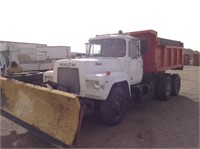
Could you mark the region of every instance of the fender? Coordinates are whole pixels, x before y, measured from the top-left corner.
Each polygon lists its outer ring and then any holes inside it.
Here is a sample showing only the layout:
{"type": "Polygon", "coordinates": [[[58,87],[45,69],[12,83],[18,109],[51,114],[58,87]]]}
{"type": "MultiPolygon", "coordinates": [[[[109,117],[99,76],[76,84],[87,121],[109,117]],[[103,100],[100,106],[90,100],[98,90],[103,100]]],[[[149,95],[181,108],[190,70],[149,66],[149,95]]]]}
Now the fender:
{"type": "Polygon", "coordinates": [[[87,75],[86,80],[86,89],[85,94],[80,95],[83,97],[85,97],[100,100],[106,100],[109,94],[111,89],[114,84],[119,83],[125,81],[127,82],[129,87],[129,92],[130,90],[130,85],[128,79],[129,81],[129,78],[127,74],[123,72],[112,72],[108,75],[104,74],[106,73],[101,74],[97,74],[87,75]],[[95,81],[100,83],[101,88],[97,90],[92,87],[91,82],[88,86],[87,83],[89,81],[95,81]],[[88,87],[89,85],[90,87],[90,88],[88,87]]]}
{"type": "Polygon", "coordinates": [[[110,77],[110,81],[107,91],[107,95],[105,99],[107,99],[108,95],[109,95],[110,91],[114,85],[114,84],[126,81],[128,83],[129,93],[130,91],[130,83],[129,78],[127,74],[123,72],[113,72],[115,73],[111,73],[110,77]]]}

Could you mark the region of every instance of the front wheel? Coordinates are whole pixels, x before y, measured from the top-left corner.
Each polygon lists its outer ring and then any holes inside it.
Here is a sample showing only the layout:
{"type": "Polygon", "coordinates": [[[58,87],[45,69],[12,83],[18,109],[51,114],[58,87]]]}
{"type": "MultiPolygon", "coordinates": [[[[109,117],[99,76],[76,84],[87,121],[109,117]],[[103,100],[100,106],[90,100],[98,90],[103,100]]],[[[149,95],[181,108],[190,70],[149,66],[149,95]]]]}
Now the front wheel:
{"type": "Polygon", "coordinates": [[[124,117],[126,109],[126,103],[127,105],[126,98],[124,91],[119,87],[113,87],[108,97],[105,101],[102,101],[101,106],[101,117],[103,121],[107,124],[111,126],[114,126],[120,123],[124,117]]]}

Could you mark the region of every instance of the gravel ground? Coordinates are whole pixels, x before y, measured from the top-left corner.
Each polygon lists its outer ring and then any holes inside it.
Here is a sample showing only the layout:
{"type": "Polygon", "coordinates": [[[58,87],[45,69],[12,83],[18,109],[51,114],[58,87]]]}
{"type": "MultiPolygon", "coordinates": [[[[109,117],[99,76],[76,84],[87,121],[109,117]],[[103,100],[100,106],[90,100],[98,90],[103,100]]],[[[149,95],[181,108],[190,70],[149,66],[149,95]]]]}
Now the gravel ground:
{"type": "MultiPolygon", "coordinates": [[[[184,71],[175,71],[175,72],[180,74],[182,82],[181,90],[179,96],[173,97],[167,101],[147,100],[139,104],[134,105],[132,109],[128,111],[123,121],[120,125],[113,127],[106,126],[91,116],[85,117],[81,129],[78,139],[77,147],[84,148],[123,148],[200,148],[199,129],[199,112],[200,90],[200,79],[199,81],[200,67],[190,66],[185,66],[184,71]]],[[[1,148],[53,148],[53,146],[28,132],[23,128],[6,119],[1,116],[1,148]]],[[[174,71],[168,71],[173,73],[174,71]]]]}

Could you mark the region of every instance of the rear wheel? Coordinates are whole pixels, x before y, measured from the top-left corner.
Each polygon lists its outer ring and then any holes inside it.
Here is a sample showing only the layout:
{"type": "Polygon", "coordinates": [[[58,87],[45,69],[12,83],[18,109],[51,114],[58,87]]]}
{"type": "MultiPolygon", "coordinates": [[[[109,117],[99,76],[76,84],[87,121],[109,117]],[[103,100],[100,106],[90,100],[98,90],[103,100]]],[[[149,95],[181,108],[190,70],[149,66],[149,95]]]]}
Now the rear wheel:
{"type": "Polygon", "coordinates": [[[172,91],[171,95],[173,96],[177,96],[180,90],[181,82],[180,76],[178,74],[174,74],[171,76],[172,84],[172,91]]]}
{"type": "Polygon", "coordinates": [[[158,98],[161,100],[168,100],[170,98],[172,91],[172,87],[170,75],[165,75],[159,79],[158,86],[158,98]]]}
{"type": "Polygon", "coordinates": [[[107,99],[108,100],[102,101],[101,106],[101,117],[103,121],[107,124],[111,126],[114,126],[120,123],[124,117],[126,109],[126,103],[127,105],[126,98],[124,91],[119,87],[113,87],[111,91],[107,99]]]}

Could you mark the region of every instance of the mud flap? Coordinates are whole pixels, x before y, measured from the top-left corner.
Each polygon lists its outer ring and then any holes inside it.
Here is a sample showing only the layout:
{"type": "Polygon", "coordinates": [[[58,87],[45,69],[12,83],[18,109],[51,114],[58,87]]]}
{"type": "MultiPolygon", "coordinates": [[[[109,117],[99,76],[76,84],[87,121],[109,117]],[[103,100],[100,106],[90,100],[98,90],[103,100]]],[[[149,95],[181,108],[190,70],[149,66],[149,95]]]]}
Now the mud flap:
{"type": "Polygon", "coordinates": [[[46,88],[29,84],[14,80],[0,77],[1,96],[1,115],[29,130],[36,135],[57,146],[64,147],[73,146],[73,144],[76,140],[75,139],[80,128],[80,124],[81,118],[80,116],[82,112],[81,107],[79,100],[76,95],[56,90],[53,90],[46,88]]]}

